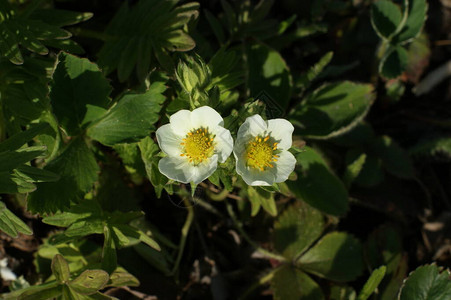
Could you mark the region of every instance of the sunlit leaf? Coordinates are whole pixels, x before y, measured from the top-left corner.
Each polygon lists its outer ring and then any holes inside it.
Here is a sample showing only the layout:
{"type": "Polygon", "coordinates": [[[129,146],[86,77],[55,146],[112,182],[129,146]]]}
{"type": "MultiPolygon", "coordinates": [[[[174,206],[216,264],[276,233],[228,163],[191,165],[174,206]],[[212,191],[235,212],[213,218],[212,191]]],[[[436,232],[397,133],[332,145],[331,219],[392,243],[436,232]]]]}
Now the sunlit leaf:
{"type": "Polygon", "coordinates": [[[154,61],[149,58],[155,56],[160,63],[164,60],[170,59],[167,51],[187,51],[195,48],[195,43],[193,39],[181,29],[193,17],[198,15],[198,8],[199,4],[195,2],[189,3],[179,6],[175,6],[178,1],[150,0],[146,1],[140,1],[131,8],[127,2],[123,4],[106,29],[105,34],[113,37],[105,43],[99,53],[99,64],[104,70],[108,74],[117,69],[120,81],[125,81],[131,74],[135,66],[141,66],[139,70],[139,80],[143,81],[149,70],[151,61],[154,61]]]}
{"type": "Polygon", "coordinates": [[[274,299],[281,300],[296,300],[300,299],[313,300],[321,300],[325,298],[319,285],[303,272],[287,264],[279,268],[274,275],[271,281],[271,286],[274,292],[274,299]]]}
{"type": "Polygon", "coordinates": [[[112,90],[108,82],[102,74],[97,65],[84,58],[79,58],[62,52],[58,57],[59,61],[53,77],[54,78],[50,95],[52,106],[60,125],[66,130],[69,135],[78,135],[88,124],[104,115],[110,103],[109,95],[112,90]]]}
{"type": "Polygon", "coordinates": [[[263,44],[254,44],[247,47],[246,52],[249,72],[246,84],[251,96],[256,99],[260,99],[265,103],[269,110],[273,111],[274,116],[272,118],[282,116],[289,102],[291,95],[292,79],[290,71],[286,63],[282,57],[278,52],[263,44]]]}
{"type": "Polygon", "coordinates": [[[353,280],[359,276],[362,272],[364,267],[363,260],[362,246],[358,240],[349,234],[342,232],[334,232],[326,235],[316,244],[303,255],[300,258],[296,264],[303,270],[321,277],[340,282],[345,282],[353,280]]]}
{"type": "Polygon", "coordinates": [[[286,183],[295,195],[313,207],[323,212],[334,215],[342,215],[348,210],[348,197],[347,192],[343,184],[331,171],[322,157],[313,149],[309,147],[304,147],[305,151],[295,155],[300,168],[296,169],[298,176],[297,181],[291,181],[289,179],[286,183]]]}
{"type": "Polygon", "coordinates": [[[38,189],[31,196],[28,202],[28,209],[34,212],[55,212],[60,209],[69,207],[70,201],[78,201],[81,196],[92,188],[93,183],[97,180],[99,168],[93,154],[86,144],[83,138],[75,138],[64,150],[58,157],[50,162],[44,169],[60,175],[60,180],[50,183],[37,183],[38,189]]]}
{"type": "Polygon", "coordinates": [[[323,230],[324,222],[323,217],[319,211],[302,202],[297,202],[297,204],[291,206],[281,214],[275,223],[274,228],[274,245],[275,249],[284,255],[288,259],[294,259],[305,251],[321,234],[323,230]]]}
{"type": "Polygon", "coordinates": [[[399,7],[390,0],[378,0],[373,3],[371,10],[371,22],[376,33],[382,38],[390,38],[397,30],[402,21],[403,16],[399,7]]]}
{"type": "Polygon", "coordinates": [[[153,83],[145,93],[141,94],[127,94],[122,97],[117,104],[109,111],[101,119],[88,129],[88,135],[92,138],[106,145],[112,145],[127,142],[134,142],[149,135],[150,131],[155,129],[154,124],[158,119],[161,106],[165,99],[162,93],[166,88],[162,83],[153,83]]]}
{"type": "Polygon", "coordinates": [[[414,272],[412,272],[404,283],[399,295],[399,300],[445,300],[451,298],[451,282],[450,278],[451,272],[447,269],[444,270],[435,265],[426,265],[417,268],[414,272]]]}

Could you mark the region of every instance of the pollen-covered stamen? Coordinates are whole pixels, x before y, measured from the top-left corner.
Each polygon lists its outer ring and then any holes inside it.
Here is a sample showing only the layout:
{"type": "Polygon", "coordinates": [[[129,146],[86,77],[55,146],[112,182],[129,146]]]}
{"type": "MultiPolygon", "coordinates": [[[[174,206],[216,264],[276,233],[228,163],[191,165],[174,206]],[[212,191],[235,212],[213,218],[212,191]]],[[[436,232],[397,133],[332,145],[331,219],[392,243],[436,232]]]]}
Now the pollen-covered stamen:
{"type": "Polygon", "coordinates": [[[179,156],[186,157],[190,163],[194,163],[196,165],[202,162],[213,155],[214,151],[214,135],[209,132],[207,128],[199,128],[188,132],[182,143],[180,143],[183,147],[182,154],[179,156]]]}
{"type": "Polygon", "coordinates": [[[247,165],[253,168],[263,171],[268,167],[272,168],[274,167],[273,162],[277,161],[278,155],[276,155],[277,149],[277,143],[271,143],[269,134],[266,136],[257,136],[249,142],[246,148],[246,161],[247,165]]]}

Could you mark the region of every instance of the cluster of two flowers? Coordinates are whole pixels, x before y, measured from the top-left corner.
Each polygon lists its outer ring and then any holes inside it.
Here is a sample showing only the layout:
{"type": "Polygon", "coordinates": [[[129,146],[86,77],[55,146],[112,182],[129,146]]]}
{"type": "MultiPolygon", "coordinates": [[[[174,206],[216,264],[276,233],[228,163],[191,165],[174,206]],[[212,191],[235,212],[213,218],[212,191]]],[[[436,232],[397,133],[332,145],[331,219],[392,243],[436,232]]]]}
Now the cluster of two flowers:
{"type": "Polygon", "coordinates": [[[167,155],[159,161],[158,167],[161,173],[177,182],[198,184],[214,173],[219,163],[224,163],[233,151],[236,161],[236,171],[248,185],[259,186],[266,186],[285,181],[294,169],[297,160],[288,150],[292,144],[292,134],[294,129],[291,123],[283,119],[272,119],[265,122],[259,114],[248,117],[238,130],[236,142],[234,143],[230,131],[223,127],[223,119],[217,111],[207,106],[203,106],[192,111],[181,110],[169,117],[171,122],[162,126],[156,131],[157,140],[161,150],[167,155]]]}

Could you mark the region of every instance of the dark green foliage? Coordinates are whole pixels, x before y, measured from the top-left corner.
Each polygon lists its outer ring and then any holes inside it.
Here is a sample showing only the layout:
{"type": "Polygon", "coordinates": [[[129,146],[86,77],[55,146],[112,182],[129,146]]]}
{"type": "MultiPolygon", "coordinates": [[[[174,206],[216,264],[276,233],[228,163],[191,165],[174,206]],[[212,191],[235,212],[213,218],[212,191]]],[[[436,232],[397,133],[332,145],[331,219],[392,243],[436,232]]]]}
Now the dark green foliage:
{"type": "Polygon", "coordinates": [[[148,73],[151,66],[156,64],[152,61],[157,60],[161,65],[169,70],[174,65],[167,51],[187,51],[195,48],[195,42],[188,34],[183,31],[182,27],[198,14],[197,9],[199,5],[195,2],[189,3],[179,6],[175,6],[178,1],[151,0],[147,1],[139,1],[134,7],[129,7],[129,3],[124,3],[110,23],[105,33],[112,38],[105,43],[99,54],[99,64],[104,70],[108,74],[117,69],[120,81],[125,81],[132,73],[136,65],[137,78],[144,80],[148,73]]]}
{"type": "Polygon", "coordinates": [[[401,75],[407,69],[407,53],[404,44],[419,36],[424,25],[428,6],[426,0],[402,0],[402,12],[399,6],[390,0],[379,0],[373,3],[371,14],[371,20],[374,29],[383,41],[379,50],[380,59],[379,68],[379,74],[388,79],[395,78],[401,75]]]}
{"type": "Polygon", "coordinates": [[[411,300],[422,299],[427,300],[431,299],[442,300],[448,299],[451,295],[451,286],[450,273],[448,269],[443,270],[435,265],[426,265],[418,268],[408,276],[401,290],[399,299],[402,300],[413,299],[411,300]]]}
{"type": "MultiPolygon", "coordinates": [[[[407,0],[348,1],[336,0],[187,1],[169,0],[102,1],[0,0],[0,270],[0,299],[126,299],[130,297],[172,299],[258,299],[271,296],[275,299],[386,300],[447,299],[451,297],[447,255],[450,218],[449,166],[451,153],[448,86],[432,82],[446,77],[446,33],[443,1],[407,0]],[[185,119],[172,122],[174,113],[210,106],[224,119],[215,121],[230,132],[236,147],[241,136],[237,133],[246,119],[257,114],[265,120],[286,119],[294,128],[286,124],[279,140],[276,127],[265,132],[277,144],[260,143],[262,152],[250,152],[250,140],[243,141],[243,156],[236,151],[215,166],[203,182],[183,184],[162,174],[159,166],[171,157],[178,172],[201,172],[215,154],[222,154],[221,129],[213,124],[197,124],[199,120],[185,111],[185,119]],[[212,153],[204,146],[205,162],[194,163],[187,160],[189,133],[200,126],[211,134],[212,153]],[[241,159],[251,172],[262,172],[249,163],[250,158],[265,161],[264,176],[288,179],[275,181],[262,186],[249,186],[236,171],[241,159]],[[6,277],[12,272],[21,277],[8,283],[6,277]]],[[[198,119],[212,120],[213,112],[198,119]]],[[[196,143],[205,142],[201,130],[196,143]]]]}
{"type": "Polygon", "coordinates": [[[98,66],[86,59],[76,57],[62,52],[58,57],[58,63],[53,78],[50,96],[52,107],[60,125],[71,136],[77,135],[92,122],[100,118],[105,112],[109,105],[109,95],[111,91],[111,87],[100,71],[98,66]]]}
{"type": "Polygon", "coordinates": [[[345,214],[348,208],[348,197],[347,192],[343,184],[330,170],[323,158],[312,148],[305,147],[305,151],[296,155],[300,167],[298,172],[298,177],[296,181],[287,181],[288,186],[295,195],[312,206],[326,213],[339,216],[345,214]]]}
{"type": "Polygon", "coordinates": [[[2,0],[0,4],[0,53],[14,64],[24,64],[24,59],[18,45],[20,45],[30,51],[42,55],[47,55],[49,51],[46,45],[62,49],[74,49],[76,53],[84,51],[74,42],[69,43],[65,43],[61,41],[71,37],[71,33],[58,27],[74,24],[85,21],[91,18],[93,14],[87,13],[78,13],[67,11],[56,11],[48,10],[44,13],[34,12],[35,8],[33,4],[29,4],[26,10],[19,13],[9,4],[7,0],[2,0]]]}

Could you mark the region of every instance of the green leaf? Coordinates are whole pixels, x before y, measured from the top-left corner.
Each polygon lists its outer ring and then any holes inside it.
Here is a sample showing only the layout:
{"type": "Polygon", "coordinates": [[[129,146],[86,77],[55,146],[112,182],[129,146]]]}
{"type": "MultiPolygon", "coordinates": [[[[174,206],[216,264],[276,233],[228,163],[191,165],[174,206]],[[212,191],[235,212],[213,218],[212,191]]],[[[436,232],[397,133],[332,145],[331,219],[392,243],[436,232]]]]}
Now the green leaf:
{"type": "MultiPolygon", "coordinates": [[[[265,211],[269,213],[272,216],[277,216],[277,209],[276,204],[274,198],[274,193],[269,192],[264,190],[260,188],[254,188],[250,186],[248,186],[248,195],[251,202],[253,206],[256,205],[261,205],[265,211]]],[[[255,215],[258,211],[258,209],[255,213],[256,208],[253,208],[253,212],[252,216],[256,216],[255,215]]]]}
{"type": "Polygon", "coordinates": [[[298,177],[296,181],[285,181],[295,195],[313,207],[323,212],[337,216],[345,214],[348,208],[348,197],[347,192],[342,182],[331,172],[323,158],[313,149],[309,147],[304,147],[305,151],[296,155],[297,163],[301,166],[297,170],[298,177]]]}
{"type": "Polygon", "coordinates": [[[346,163],[349,164],[354,161],[355,162],[359,157],[366,156],[361,169],[358,174],[354,179],[353,182],[361,186],[368,187],[374,186],[382,182],[384,178],[384,172],[382,168],[382,163],[381,159],[374,155],[365,153],[361,148],[352,148],[347,152],[346,157],[346,163]]]}
{"type": "Polygon", "coordinates": [[[42,123],[35,126],[33,126],[29,129],[16,134],[10,137],[6,140],[0,143],[0,152],[7,151],[11,151],[19,149],[22,146],[33,139],[35,136],[41,133],[50,127],[48,123],[42,123]]]}
{"type": "Polygon", "coordinates": [[[92,234],[102,234],[104,230],[104,224],[103,220],[94,218],[88,218],[90,219],[85,219],[74,223],[70,226],[68,227],[64,233],[66,236],[71,237],[83,237],[92,234]]]}
{"type": "Polygon", "coordinates": [[[249,72],[246,84],[251,96],[256,99],[260,98],[267,105],[267,110],[272,112],[273,117],[282,116],[289,103],[291,96],[292,79],[290,71],[286,63],[280,54],[275,50],[263,44],[253,44],[246,48],[247,61],[249,72]]]}
{"type": "Polygon", "coordinates": [[[322,72],[327,65],[329,64],[333,57],[333,52],[329,52],[322,56],[321,58],[318,62],[309,69],[306,73],[302,75],[296,84],[296,86],[302,90],[304,90],[308,88],[313,82],[322,72]]]}
{"type": "Polygon", "coordinates": [[[404,283],[399,295],[399,300],[446,300],[451,298],[451,282],[450,277],[451,273],[448,269],[444,270],[435,265],[426,265],[417,268],[415,271],[411,273],[404,283]]]}
{"type": "Polygon", "coordinates": [[[80,220],[89,218],[90,217],[95,217],[100,218],[102,213],[100,208],[97,202],[93,200],[85,200],[79,204],[74,206],[68,211],[60,212],[50,216],[45,217],[42,219],[43,223],[55,226],[63,227],[67,227],[72,224],[80,220]]]}
{"type": "Polygon", "coordinates": [[[373,27],[376,32],[381,38],[388,39],[395,33],[396,33],[398,28],[402,21],[403,16],[399,7],[389,0],[380,0],[373,3],[371,10],[371,22],[373,27]]]}
{"type": "Polygon", "coordinates": [[[104,242],[102,252],[102,269],[106,270],[110,275],[116,268],[117,266],[117,257],[116,248],[111,228],[108,226],[104,226],[104,242]]]}
{"type": "Polygon", "coordinates": [[[451,159],[451,137],[441,136],[443,137],[438,137],[421,140],[415,145],[409,149],[409,154],[415,157],[421,158],[425,157],[430,158],[434,158],[438,160],[443,159],[447,160],[447,161],[451,159]]]}
{"type": "Polygon", "coordinates": [[[76,54],[80,55],[85,53],[84,49],[78,44],[72,40],[68,39],[66,40],[47,40],[43,41],[43,45],[47,46],[63,50],[63,51],[68,52],[72,54],[76,54]]]}
{"type": "Polygon", "coordinates": [[[211,12],[206,9],[205,8],[204,13],[204,14],[206,18],[218,41],[221,45],[225,43],[226,40],[224,31],[222,26],[220,22],[211,12]]]}
{"type": "MultiPolygon", "coordinates": [[[[69,14],[73,16],[79,13],[63,11],[57,11],[50,9],[45,9],[47,17],[40,20],[37,15],[32,16],[26,12],[18,12],[14,11],[7,1],[3,1],[0,10],[2,17],[2,21],[0,24],[0,49],[1,55],[7,57],[13,64],[23,64],[24,60],[19,49],[19,44],[31,51],[41,55],[48,55],[48,50],[43,44],[44,41],[52,41],[70,38],[71,33],[58,27],[61,26],[78,23],[89,18],[86,16],[73,20],[66,19],[66,22],[57,22],[69,14]]],[[[32,3],[27,7],[33,7],[32,3]]]]}
{"type": "Polygon", "coordinates": [[[346,285],[333,285],[330,290],[329,299],[330,300],[355,300],[356,298],[356,294],[355,290],[351,287],[346,285]]]}
{"type": "Polygon", "coordinates": [[[161,249],[157,242],[152,238],[142,231],[131,226],[123,224],[119,224],[121,225],[116,225],[116,228],[121,231],[124,236],[130,237],[136,239],[137,239],[158,251],[162,250],[161,249]]]}
{"type": "Polygon", "coordinates": [[[110,287],[131,286],[139,286],[140,284],[139,280],[131,274],[126,272],[115,271],[115,272],[111,274],[109,279],[108,286],[110,287]]]}
{"type": "Polygon", "coordinates": [[[69,287],[78,293],[84,295],[88,295],[93,294],[104,287],[107,283],[109,279],[108,273],[102,270],[86,270],[81,273],[78,277],[68,283],[69,287]]]}
{"type": "Polygon", "coordinates": [[[42,169],[40,169],[26,165],[22,165],[17,168],[16,171],[22,178],[28,182],[52,182],[57,181],[60,177],[56,174],[52,172],[42,169]]]}
{"type": "Polygon", "coordinates": [[[162,94],[166,88],[162,83],[157,82],[151,85],[147,91],[143,94],[126,94],[119,100],[118,104],[111,109],[104,117],[88,129],[88,135],[92,138],[106,145],[112,145],[127,142],[132,142],[137,141],[149,135],[151,130],[155,129],[154,124],[158,119],[161,108],[161,104],[164,102],[165,98],[162,94]]]}
{"type": "Polygon", "coordinates": [[[381,267],[373,271],[371,275],[363,287],[361,291],[358,296],[357,300],[367,300],[370,296],[377,288],[384,277],[386,272],[386,268],[385,266],[381,266],[381,267]]]}
{"type": "Polygon", "coordinates": [[[359,241],[349,234],[342,232],[334,232],[326,235],[322,239],[303,255],[300,258],[296,263],[303,270],[321,277],[340,282],[344,282],[351,281],[361,275],[364,266],[363,262],[362,247],[359,241]]]}
{"type": "Polygon", "coordinates": [[[403,249],[401,241],[402,237],[400,235],[394,228],[387,226],[381,226],[370,234],[367,241],[365,249],[365,256],[371,269],[375,269],[381,265],[385,265],[387,269],[386,271],[387,275],[390,275],[396,271],[401,259],[403,249]]]}
{"type": "MultiPolygon", "coordinates": [[[[351,162],[347,162],[345,173],[343,177],[343,181],[346,186],[349,187],[352,183],[359,175],[362,170],[367,157],[365,153],[359,153],[358,157],[353,157],[351,162]]],[[[348,158],[349,156],[345,157],[348,158]]]]}
{"type": "Polygon", "coordinates": [[[0,160],[1,164],[0,167],[0,171],[9,171],[18,167],[27,162],[28,162],[41,155],[45,152],[45,147],[39,146],[34,146],[32,147],[23,148],[13,151],[8,151],[0,152],[0,160]]]}
{"type": "Polygon", "coordinates": [[[317,210],[303,202],[297,201],[296,204],[289,207],[280,215],[274,225],[274,248],[285,257],[290,260],[297,258],[301,254],[315,241],[319,238],[323,230],[324,224],[324,220],[322,214],[317,210]]]}
{"type": "Polygon", "coordinates": [[[401,75],[405,70],[407,66],[408,54],[404,47],[399,46],[397,47],[391,47],[386,53],[382,59],[379,64],[379,73],[384,77],[388,79],[392,79],[397,77],[401,75]]]}
{"type": "Polygon", "coordinates": [[[99,64],[107,75],[117,68],[120,81],[125,81],[131,74],[135,66],[143,62],[144,66],[138,67],[139,80],[143,83],[150,70],[153,61],[163,62],[164,67],[168,68],[170,58],[165,51],[188,51],[195,47],[195,41],[181,29],[192,19],[197,16],[199,4],[194,2],[175,7],[176,1],[155,0],[153,1],[140,1],[132,7],[125,2],[108,25],[105,34],[112,37],[104,45],[99,53],[99,64]],[[158,60],[153,60],[149,57],[156,57],[158,60]],[[144,62],[143,57],[147,57],[144,62]]]}
{"type": "Polygon", "coordinates": [[[59,287],[57,282],[53,281],[53,282],[43,284],[35,286],[32,286],[28,288],[21,294],[15,299],[20,300],[33,300],[52,299],[61,295],[61,287],[60,285],[59,287]]]}
{"type": "Polygon", "coordinates": [[[37,183],[38,188],[36,192],[32,193],[28,202],[28,209],[34,213],[53,212],[68,207],[71,201],[77,202],[81,196],[92,188],[93,183],[97,180],[99,168],[93,154],[86,144],[83,138],[77,138],[72,141],[57,158],[48,163],[45,169],[60,175],[60,180],[56,182],[37,183]]]}
{"type": "Polygon", "coordinates": [[[287,264],[279,268],[275,273],[271,281],[271,286],[274,292],[274,300],[296,300],[300,299],[307,300],[321,300],[325,298],[319,285],[303,272],[287,264]]]}
{"type": "Polygon", "coordinates": [[[81,295],[80,295],[76,292],[71,289],[68,285],[63,285],[62,288],[62,298],[65,300],[84,300],[81,295]]]}
{"type": "Polygon", "coordinates": [[[0,203],[0,230],[4,232],[14,238],[18,236],[18,233],[22,233],[28,235],[33,234],[33,231],[20,219],[11,212],[1,200],[0,203]]]}
{"type": "Polygon", "coordinates": [[[56,9],[38,9],[33,11],[29,18],[44,21],[50,25],[59,26],[63,26],[72,25],[86,21],[92,18],[93,13],[87,12],[79,12],[66,10],[56,9]]]}
{"type": "Polygon", "coordinates": [[[66,131],[71,136],[79,134],[84,128],[92,122],[100,118],[106,111],[110,102],[109,95],[111,91],[111,87],[106,79],[101,72],[97,65],[84,58],[80,58],[66,53],[60,53],[58,57],[58,63],[53,78],[53,82],[50,95],[53,110],[60,124],[66,131]]]}
{"type": "Polygon", "coordinates": [[[23,64],[24,61],[17,42],[15,34],[12,33],[8,27],[3,24],[0,28],[0,50],[1,54],[11,61],[13,63],[17,65],[23,64]]]}
{"type": "Polygon", "coordinates": [[[149,137],[145,137],[147,138],[141,140],[138,145],[141,152],[141,157],[145,165],[147,176],[154,187],[158,198],[160,198],[163,189],[169,181],[167,177],[160,173],[158,166],[158,162],[160,159],[157,155],[160,151],[158,145],[149,137]]]}
{"type": "Polygon", "coordinates": [[[244,82],[244,72],[240,65],[240,60],[239,53],[234,50],[228,50],[224,47],[218,50],[210,60],[207,67],[211,70],[211,87],[215,85],[220,89],[222,94],[226,91],[234,88],[240,85],[244,82]]]}
{"type": "Polygon", "coordinates": [[[393,38],[393,43],[400,43],[407,42],[412,39],[417,37],[419,35],[427,17],[428,3],[424,0],[408,0],[408,7],[407,18],[402,28],[398,34],[393,38]]]}
{"type": "Polygon", "coordinates": [[[129,245],[127,244],[130,244],[130,241],[118,227],[114,226],[111,227],[114,241],[118,249],[119,248],[129,245]]]}
{"type": "Polygon", "coordinates": [[[346,147],[360,147],[363,145],[372,141],[375,135],[373,128],[369,124],[364,122],[361,122],[358,124],[349,131],[344,134],[331,139],[331,141],[341,146],[346,147]]]}
{"type": "Polygon", "coordinates": [[[58,254],[53,258],[51,265],[52,272],[56,279],[60,284],[66,283],[70,278],[70,273],[69,266],[67,262],[62,255],[58,254]]]}
{"type": "Polygon", "coordinates": [[[382,136],[374,141],[370,147],[375,154],[380,158],[385,169],[389,172],[398,177],[406,179],[413,178],[414,176],[414,169],[412,164],[406,152],[393,140],[387,136],[382,136]]]}
{"type": "MultiPolygon", "coordinates": [[[[406,74],[408,80],[416,85],[419,83],[423,76],[424,72],[428,67],[431,57],[432,50],[429,36],[423,32],[409,44],[407,48],[408,52],[408,61],[405,74],[406,74]]],[[[402,81],[396,83],[394,87],[401,86],[394,91],[399,90],[398,94],[399,99],[403,95],[405,90],[402,81]]],[[[415,94],[418,96],[421,91],[417,86],[414,90],[415,94]]]]}
{"type": "Polygon", "coordinates": [[[297,132],[304,136],[320,138],[328,138],[340,135],[348,131],[358,124],[365,116],[368,112],[374,100],[373,86],[369,84],[360,84],[348,81],[329,83],[323,85],[312,93],[299,105],[290,113],[289,120],[295,125],[297,125],[297,132]]]}

